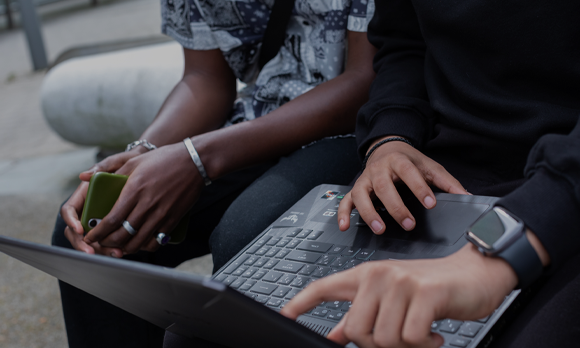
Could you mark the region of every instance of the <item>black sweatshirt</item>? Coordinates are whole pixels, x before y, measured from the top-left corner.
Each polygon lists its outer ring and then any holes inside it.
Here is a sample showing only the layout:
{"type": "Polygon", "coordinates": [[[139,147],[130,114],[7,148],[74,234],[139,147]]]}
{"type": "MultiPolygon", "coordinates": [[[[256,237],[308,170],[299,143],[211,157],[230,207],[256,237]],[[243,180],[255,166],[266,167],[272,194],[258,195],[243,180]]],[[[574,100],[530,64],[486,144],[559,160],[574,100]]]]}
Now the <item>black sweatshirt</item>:
{"type": "Polygon", "coordinates": [[[356,135],[359,143],[359,155],[363,157],[373,139],[387,135],[405,136],[418,148],[428,154],[429,144],[443,131],[457,138],[450,151],[458,148],[456,160],[468,162],[470,152],[482,152],[473,156],[504,165],[521,163],[517,174],[523,184],[504,197],[498,204],[520,217],[539,238],[550,255],[554,270],[580,250],[580,76],[580,1],[510,0],[474,0],[468,1],[446,0],[378,0],[376,4],[376,12],[368,31],[369,41],[379,49],[373,63],[377,76],[372,86],[369,101],[359,112],[356,135]],[[463,139],[473,139],[496,144],[487,150],[462,144],[463,139]]]}

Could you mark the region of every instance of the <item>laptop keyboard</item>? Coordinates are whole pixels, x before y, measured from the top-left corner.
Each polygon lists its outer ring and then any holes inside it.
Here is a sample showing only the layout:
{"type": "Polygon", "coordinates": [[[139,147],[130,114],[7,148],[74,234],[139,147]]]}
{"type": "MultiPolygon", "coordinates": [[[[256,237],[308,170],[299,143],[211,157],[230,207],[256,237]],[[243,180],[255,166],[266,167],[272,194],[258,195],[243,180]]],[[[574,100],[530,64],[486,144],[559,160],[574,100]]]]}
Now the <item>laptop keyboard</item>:
{"type": "MultiPolygon", "coordinates": [[[[280,237],[264,236],[249,248],[214,279],[242,293],[258,302],[278,311],[301,290],[313,281],[373,260],[389,259],[380,251],[322,242],[317,241],[324,232],[297,228],[280,237]]],[[[477,321],[461,321],[448,319],[434,322],[431,330],[440,334],[445,338],[445,347],[467,347],[490,317],[486,317],[477,321]]],[[[312,310],[308,311],[305,315],[337,322],[347,313],[351,305],[350,301],[334,301],[322,303],[312,310]]]]}

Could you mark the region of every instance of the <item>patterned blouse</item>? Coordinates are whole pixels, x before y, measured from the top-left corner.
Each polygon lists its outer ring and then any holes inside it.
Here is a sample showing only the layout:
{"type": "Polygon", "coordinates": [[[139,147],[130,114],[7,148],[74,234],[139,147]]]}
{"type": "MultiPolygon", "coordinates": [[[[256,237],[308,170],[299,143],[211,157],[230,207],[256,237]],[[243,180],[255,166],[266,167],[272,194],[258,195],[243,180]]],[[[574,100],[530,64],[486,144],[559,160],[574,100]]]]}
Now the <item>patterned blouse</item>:
{"type": "Polygon", "coordinates": [[[220,49],[236,77],[248,85],[240,92],[239,97],[235,102],[232,113],[225,126],[253,119],[266,114],[318,85],[339,75],[344,70],[347,41],[346,31],[366,32],[368,23],[374,12],[374,0],[296,0],[292,15],[288,26],[284,43],[277,55],[258,72],[257,63],[262,39],[274,0],[162,0],[162,32],[176,40],[185,48],[193,50],[203,50],[220,49]]]}

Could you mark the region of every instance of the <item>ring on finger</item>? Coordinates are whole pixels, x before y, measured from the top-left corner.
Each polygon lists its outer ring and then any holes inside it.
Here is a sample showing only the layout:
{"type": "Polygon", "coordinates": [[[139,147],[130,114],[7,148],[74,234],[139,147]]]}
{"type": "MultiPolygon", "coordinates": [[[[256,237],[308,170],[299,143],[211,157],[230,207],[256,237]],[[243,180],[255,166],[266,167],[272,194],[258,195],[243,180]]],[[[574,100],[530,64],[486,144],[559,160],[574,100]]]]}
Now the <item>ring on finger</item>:
{"type": "Polygon", "coordinates": [[[127,220],[124,220],[122,224],[122,225],[127,231],[131,236],[134,236],[137,232],[131,225],[127,220]]]}
{"type": "Polygon", "coordinates": [[[169,241],[171,237],[167,235],[164,233],[159,233],[158,235],[157,233],[156,239],[157,243],[162,246],[166,245],[169,241]]]}

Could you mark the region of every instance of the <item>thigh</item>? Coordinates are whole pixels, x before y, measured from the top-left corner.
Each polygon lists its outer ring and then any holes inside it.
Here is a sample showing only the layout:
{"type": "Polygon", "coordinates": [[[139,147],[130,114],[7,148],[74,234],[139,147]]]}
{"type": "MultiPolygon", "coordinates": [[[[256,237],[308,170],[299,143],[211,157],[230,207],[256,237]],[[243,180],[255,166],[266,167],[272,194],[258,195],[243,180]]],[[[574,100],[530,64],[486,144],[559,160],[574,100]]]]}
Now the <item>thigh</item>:
{"type": "Polygon", "coordinates": [[[356,142],[354,138],[339,138],[322,140],[280,159],[278,163],[267,171],[239,195],[226,211],[210,238],[210,245],[212,252],[215,272],[269,225],[314,187],[323,183],[348,185],[360,169],[360,164],[356,151],[356,142]]]}
{"type": "Polygon", "coordinates": [[[506,329],[492,347],[496,348],[509,348],[528,347],[532,348],[549,347],[570,348],[580,346],[580,322],[579,318],[580,308],[580,255],[577,255],[566,263],[561,269],[549,278],[541,280],[540,288],[531,300],[521,311],[515,319],[506,329]]]}

